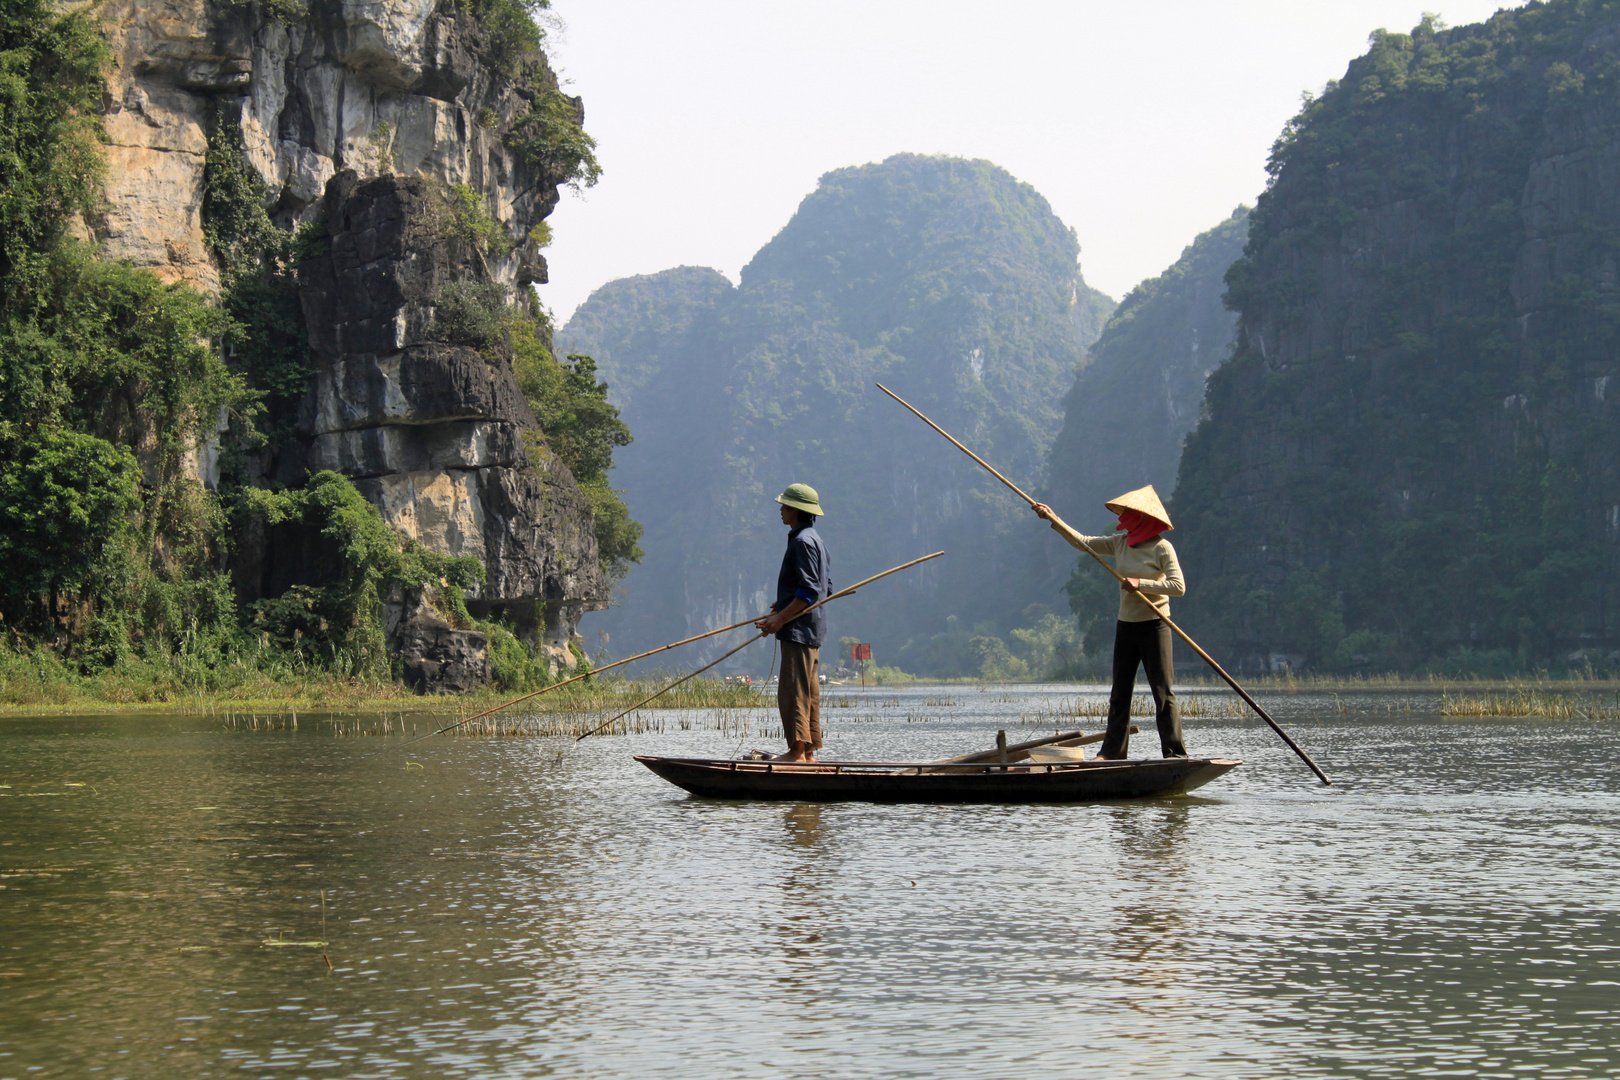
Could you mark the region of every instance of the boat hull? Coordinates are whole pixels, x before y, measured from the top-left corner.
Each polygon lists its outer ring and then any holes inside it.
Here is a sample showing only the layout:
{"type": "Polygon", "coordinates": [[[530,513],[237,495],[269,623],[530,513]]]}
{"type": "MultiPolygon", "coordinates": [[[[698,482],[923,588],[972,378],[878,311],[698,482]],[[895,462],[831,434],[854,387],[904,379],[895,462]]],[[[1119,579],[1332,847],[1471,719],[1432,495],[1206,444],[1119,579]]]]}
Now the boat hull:
{"type": "Polygon", "coordinates": [[[1210,782],[1242,763],[1232,759],[1174,759],[1075,763],[953,766],[930,763],[827,762],[810,765],[755,760],[691,759],[639,755],[635,758],[663,779],[704,798],[809,802],[860,801],[882,803],[1078,803],[1183,794],[1210,782]]]}

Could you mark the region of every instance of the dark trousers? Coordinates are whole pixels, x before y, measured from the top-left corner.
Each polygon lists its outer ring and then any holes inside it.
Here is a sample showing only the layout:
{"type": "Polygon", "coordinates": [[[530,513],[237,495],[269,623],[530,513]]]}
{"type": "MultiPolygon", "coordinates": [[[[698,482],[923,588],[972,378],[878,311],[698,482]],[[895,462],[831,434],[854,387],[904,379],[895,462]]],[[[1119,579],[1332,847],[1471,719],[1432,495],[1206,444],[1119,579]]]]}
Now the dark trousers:
{"type": "Polygon", "coordinates": [[[1165,620],[1117,623],[1113,657],[1113,679],[1106,733],[1098,755],[1103,758],[1124,758],[1127,754],[1131,703],[1139,664],[1144,670],[1156,705],[1156,719],[1163,755],[1167,757],[1185,757],[1178,707],[1173,690],[1172,632],[1165,620]]]}

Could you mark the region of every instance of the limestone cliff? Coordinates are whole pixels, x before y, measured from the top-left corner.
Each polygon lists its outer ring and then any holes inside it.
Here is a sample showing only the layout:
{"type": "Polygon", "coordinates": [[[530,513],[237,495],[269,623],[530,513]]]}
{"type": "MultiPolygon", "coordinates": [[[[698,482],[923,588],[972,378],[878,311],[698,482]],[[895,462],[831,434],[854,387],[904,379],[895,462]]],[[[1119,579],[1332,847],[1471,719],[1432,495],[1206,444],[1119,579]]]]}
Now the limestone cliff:
{"type": "MultiPolygon", "coordinates": [[[[309,5],[187,0],[113,0],[106,9],[118,63],[109,84],[107,209],[95,232],[105,252],[165,276],[217,290],[222,278],[205,233],[205,159],[222,126],[240,130],[240,150],[265,184],[264,208],[279,226],[316,228],[298,284],[314,377],[295,415],[282,418],[290,435],[252,460],[262,482],[297,483],[310,471],[332,468],[354,479],[390,523],[442,554],[478,556],[488,573],[474,610],[499,611],[528,627],[560,658],[581,612],[607,600],[588,509],[561,462],[532,463],[525,442],[537,427],[504,356],[451,340],[435,313],[447,287],[490,288],[515,298],[547,271],[530,233],[554,207],[569,172],[513,150],[512,132],[537,109],[537,92],[578,112],[579,101],[561,97],[542,56],[506,56],[488,28],[461,7],[436,0],[315,0],[309,5]],[[478,245],[442,227],[448,191],[460,185],[504,240],[478,245]]],[[[276,586],[275,552],[251,551],[244,600],[276,586]]]]}
{"type": "Polygon", "coordinates": [[[1607,399],[1620,353],[1620,293],[1614,237],[1620,228],[1619,4],[1551,0],[1448,31],[1427,20],[1410,34],[1375,33],[1371,49],[1290,124],[1273,153],[1271,183],[1253,213],[1247,250],[1227,278],[1240,321],[1233,359],[1210,378],[1206,418],[1188,441],[1173,505],[1190,590],[1182,611],[1208,644],[1250,665],[1454,664],[1476,668],[1614,661],[1620,640],[1620,417],[1607,399]]]}
{"type": "MultiPolygon", "coordinates": [[[[364,178],[388,173],[471,185],[524,243],[491,270],[512,284],[544,279],[544,265],[526,235],[557,203],[558,178],[534,175],[502,141],[504,130],[530,106],[512,79],[491,67],[489,34],[469,14],[435,0],[317,0],[288,22],[267,16],[266,5],[203,0],[118,0],[105,6],[119,64],[109,84],[107,214],[100,235],[107,252],[168,277],[217,286],[218,277],[202,233],[203,163],[216,106],[241,125],[249,158],[271,187],[274,212],[285,221],[303,221],[319,208],[329,181],[344,168],[364,178]]],[[[274,10],[286,19],[290,4],[274,10]]]]}

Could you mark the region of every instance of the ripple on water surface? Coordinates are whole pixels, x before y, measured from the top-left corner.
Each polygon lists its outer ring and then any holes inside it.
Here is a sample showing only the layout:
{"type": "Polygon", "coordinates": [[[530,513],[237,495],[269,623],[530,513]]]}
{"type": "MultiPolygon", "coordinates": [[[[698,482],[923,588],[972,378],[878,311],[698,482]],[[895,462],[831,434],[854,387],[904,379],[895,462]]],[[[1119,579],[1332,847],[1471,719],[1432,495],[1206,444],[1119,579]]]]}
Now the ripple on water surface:
{"type": "MultiPolygon", "coordinates": [[[[337,739],[306,717],[301,732],[239,732],[193,718],[62,718],[0,721],[0,1076],[854,1077],[1017,1076],[1095,1071],[1130,1077],[1610,1076],[1619,1072],[1620,905],[1616,885],[1620,724],[1440,718],[1435,697],[1341,699],[1278,698],[1275,711],[1338,783],[1322,789],[1265,727],[1230,717],[1187,721],[1193,748],[1249,762],[1195,797],[1076,807],[957,807],[719,803],[689,798],[631,762],[631,752],[732,754],[738,738],[700,730],[569,743],[551,739],[337,739]]],[[[990,692],[958,687],[876,692],[829,714],[829,757],[924,758],[979,748],[1001,727],[1016,735],[1088,695],[1077,689],[990,692]]]]}

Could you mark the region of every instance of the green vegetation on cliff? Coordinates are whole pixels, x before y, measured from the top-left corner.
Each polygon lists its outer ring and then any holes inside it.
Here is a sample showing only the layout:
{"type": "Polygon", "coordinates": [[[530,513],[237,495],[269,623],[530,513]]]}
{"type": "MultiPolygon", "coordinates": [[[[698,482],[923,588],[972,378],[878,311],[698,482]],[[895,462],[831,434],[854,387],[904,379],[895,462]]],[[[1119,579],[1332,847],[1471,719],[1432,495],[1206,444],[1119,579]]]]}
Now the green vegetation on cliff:
{"type": "Polygon", "coordinates": [[[1053,505],[1076,527],[1112,527],[1112,517],[1103,507],[1104,500],[1150,482],[1167,496],[1173,489],[1184,439],[1197,423],[1207,375],[1230,355],[1235,319],[1223,302],[1225,272],[1241,254],[1247,233],[1248,208],[1240,207],[1224,222],[1197,237],[1170,268],[1133,288],[1108,319],[1064,402],[1064,423],[1052,446],[1047,492],[1053,505]]]}
{"type": "Polygon", "coordinates": [[[488,36],[491,67],[518,82],[530,108],[512,121],[503,139],[520,158],[550,183],[565,183],[577,189],[596,185],[602,170],[595,153],[597,143],[583,128],[583,101],[563,94],[549,65],[537,62],[542,55],[546,35],[540,24],[550,6],[549,0],[460,0],[459,6],[479,22],[488,36]]]}
{"type": "Polygon", "coordinates": [[[315,474],[303,488],[291,491],[243,489],[239,514],[259,518],[269,528],[294,524],[319,535],[316,564],[305,580],[280,596],[255,602],[250,627],[262,649],[274,646],[298,659],[345,674],[386,678],[389,672],[381,623],[382,598],[391,590],[428,589],[438,594],[439,605],[462,624],[470,624],[462,590],[484,581],[484,567],[473,557],[448,558],[401,538],[344,476],[328,470],[315,474]]]}
{"type": "MultiPolygon", "coordinates": [[[[267,211],[268,187],[246,158],[240,124],[217,109],[204,163],[204,233],[221,273],[221,306],[231,319],[222,331],[223,348],[233,367],[259,392],[272,417],[289,417],[315,374],[308,357],[307,336],[297,292],[297,263],[303,246],[316,242],[322,230],[319,220],[296,235],[275,225],[267,211]]],[[[253,438],[238,424],[237,438],[253,438]]]]}
{"type": "Polygon", "coordinates": [[[589,501],[600,560],[612,579],[620,579],[644,554],[638,543],[644,528],[631,518],[621,491],[610,487],[608,474],[613,467],[615,450],[632,443],[629,426],[620,419],[620,410],[608,401],[608,385],[596,379],[596,360],[587,355],[571,354],[560,364],[540,339],[533,324],[523,323],[510,326],[514,368],[519,386],[534,411],[543,435],[533,450],[557,455],[567,466],[589,501]]]}
{"type": "Polygon", "coordinates": [[[1450,31],[1428,18],[1408,35],[1380,31],[1342,79],[1306,104],[1276,143],[1244,256],[1227,276],[1240,327],[1233,359],[1210,378],[1206,418],[1188,441],[1173,509],[1189,582],[1188,623],[1214,647],[1250,663],[1458,667],[1484,669],[1613,662],[1620,643],[1615,575],[1620,527],[1620,434],[1606,394],[1620,348],[1620,293],[1615,290],[1620,215],[1608,194],[1620,156],[1620,3],[1550,0],[1450,31]]]}
{"type": "Polygon", "coordinates": [[[8,649],[26,651],[36,642],[60,643],[88,664],[119,663],[137,649],[168,655],[198,632],[232,624],[228,586],[212,560],[217,506],[184,469],[184,456],[215,429],[222,411],[248,412],[252,396],[209,343],[223,333],[229,321],[192,288],[165,285],[150,273],[100,259],[70,234],[95,213],[101,175],[99,109],[107,50],[87,9],[60,14],[48,3],[5,0],[0,26],[0,386],[0,555],[10,570],[0,581],[8,649]]]}

